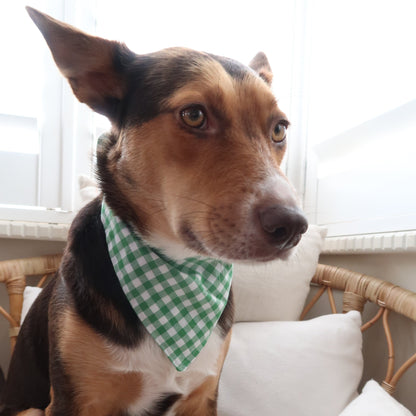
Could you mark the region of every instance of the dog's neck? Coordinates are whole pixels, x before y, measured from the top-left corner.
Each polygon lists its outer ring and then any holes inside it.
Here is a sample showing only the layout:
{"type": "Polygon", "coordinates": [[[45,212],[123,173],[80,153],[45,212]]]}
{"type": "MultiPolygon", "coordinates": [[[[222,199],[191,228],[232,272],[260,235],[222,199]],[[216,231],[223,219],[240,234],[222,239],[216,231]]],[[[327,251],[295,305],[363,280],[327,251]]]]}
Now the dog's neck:
{"type": "Polygon", "coordinates": [[[201,351],[207,342],[226,306],[231,288],[232,272],[232,265],[215,259],[192,257],[177,261],[167,257],[156,249],[145,244],[135,231],[113,213],[108,205],[103,200],[101,218],[105,231],[108,250],[114,269],[124,293],[144,326],[178,371],[184,371],[201,351]]]}
{"type": "Polygon", "coordinates": [[[156,247],[158,251],[159,251],[172,260],[180,262],[188,258],[200,257],[201,259],[206,258],[206,256],[202,256],[191,249],[186,247],[182,244],[173,241],[161,235],[155,234],[153,235],[144,237],[143,240],[146,244],[152,247],[156,247]]]}

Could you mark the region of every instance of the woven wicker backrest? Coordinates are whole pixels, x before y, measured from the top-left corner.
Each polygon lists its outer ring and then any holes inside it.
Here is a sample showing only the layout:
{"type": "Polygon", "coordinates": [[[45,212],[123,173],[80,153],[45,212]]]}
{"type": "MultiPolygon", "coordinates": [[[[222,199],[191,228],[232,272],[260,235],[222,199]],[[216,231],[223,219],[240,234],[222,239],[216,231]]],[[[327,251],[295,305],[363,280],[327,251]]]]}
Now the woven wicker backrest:
{"type": "Polygon", "coordinates": [[[366,302],[372,302],[379,307],[376,315],[362,326],[361,331],[365,331],[382,319],[388,349],[387,366],[387,374],[381,384],[386,391],[393,395],[399,380],[403,375],[416,361],[416,353],[395,370],[395,360],[394,343],[391,335],[389,323],[389,315],[391,311],[416,321],[416,293],[402,288],[389,282],[359,273],[337,267],[325,265],[318,265],[317,270],[312,280],[312,284],[319,285],[320,289],[305,308],[301,316],[302,320],[324,292],[327,292],[332,312],[337,313],[333,292],[333,289],[343,291],[343,313],[353,310],[363,311],[366,302]]]}
{"type": "Polygon", "coordinates": [[[42,276],[38,286],[42,285],[48,275],[55,273],[58,269],[62,256],[61,254],[55,254],[53,255],[47,255],[23,259],[9,260],[0,262],[0,283],[4,283],[7,290],[9,301],[9,312],[0,306],[0,314],[4,316],[9,322],[10,326],[10,336],[11,348],[13,352],[20,325],[21,314],[23,302],[23,294],[26,283],[26,277],[31,276],[42,276]]]}
{"type": "MultiPolygon", "coordinates": [[[[337,313],[332,289],[343,291],[343,312],[354,310],[362,311],[367,300],[374,303],[379,307],[377,314],[368,322],[361,327],[363,332],[382,319],[389,352],[388,357],[387,373],[382,385],[389,393],[393,393],[399,380],[407,369],[416,362],[416,353],[411,357],[395,371],[394,346],[389,327],[389,312],[393,311],[415,321],[416,321],[416,294],[385,281],[359,273],[336,267],[324,265],[319,265],[311,283],[322,287],[305,308],[301,316],[302,320],[324,292],[327,292],[332,312],[337,313]]],[[[62,257],[61,253],[30,258],[4,261],[0,262],[0,283],[4,283],[7,289],[9,300],[9,312],[0,306],[0,312],[10,323],[10,339],[12,352],[14,347],[20,326],[20,322],[23,300],[23,292],[26,285],[26,277],[33,275],[43,276],[38,285],[42,285],[48,275],[55,273],[58,269],[62,257]]]]}

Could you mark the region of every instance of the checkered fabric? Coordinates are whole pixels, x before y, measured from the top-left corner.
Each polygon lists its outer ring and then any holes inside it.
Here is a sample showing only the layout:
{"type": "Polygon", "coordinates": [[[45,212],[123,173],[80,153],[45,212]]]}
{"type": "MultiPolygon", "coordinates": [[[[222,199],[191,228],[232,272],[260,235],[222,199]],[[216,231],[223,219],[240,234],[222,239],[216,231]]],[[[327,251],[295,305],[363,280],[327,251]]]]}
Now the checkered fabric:
{"type": "Polygon", "coordinates": [[[174,261],[143,242],[138,235],[110,210],[104,201],[102,205],[101,218],[105,230],[108,249],[114,269],[126,296],[144,326],[178,371],[185,370],[205,346],[226,305],[230,291],[232,276],[232,265],[215,259],[197,258],[189,258],[179,261],[174,261]]]}

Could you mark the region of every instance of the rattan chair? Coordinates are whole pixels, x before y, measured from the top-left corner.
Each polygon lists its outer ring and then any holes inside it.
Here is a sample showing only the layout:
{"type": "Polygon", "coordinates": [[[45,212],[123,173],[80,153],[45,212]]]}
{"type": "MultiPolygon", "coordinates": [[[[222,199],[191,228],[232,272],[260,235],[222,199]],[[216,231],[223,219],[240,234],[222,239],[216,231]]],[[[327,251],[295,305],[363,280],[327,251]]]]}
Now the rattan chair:
{"type": "Polygon", "coordinates": [[[328,265],[318,265],[317,269],[311,284],[321,286],[317,293],[305,307],[301,316],[302,320],[323,294],[327,292],[332,313],[337,313],[333,289],[343,291],[343,300],[342,313],[356,310],[362,313],[366,303],[371,302],[378,306],[378,311],[374,317],[362,325],[361,330],[363,332],[375,325],[381,318],[388,349],[387,364],[387,370],[385,378],[381,383],[382,387],[390,394],[394,394],[398,382],[404,374],[416,361],[416,353],[407,360],[396,370],[394,342],[390,331],[389,318],[390,312],[394,312],[416,322],[416,293],[410,291],[388,282],[367,275],[328,265]]]}
{"type": "MultiPolygon", "coordinates": [[[[333,313],[337,312],[333,293],[333,289],[343,291],[343,312],[354,310],[362,312],[366,302],[371,302],[378,305],[379,309],[375,317],[361,327],[363,332],[382,319],[388,347],[387,368],[387,373],[382,385],[387,392],[393,393],[399,380],[403,375],[416,361],[416,353],[411,357],[395,371],[395,365],[394,346],[389,326],[389,312],[393,311],[416,322],[416,293],[404,289],[382,280],[362,274],[349,271],[341,268],[319,264],[311,284],[320,286],[320,289],[303,311],[302,320],[324,292],[327,292],[330,305],[333,313]]],[[[5,261],[0,262],[0,283],[5,283],[8,293],[10,306],[8,312],[0,306],[0,313],[9,321],[11,349],[13,350],[19,329],[23,299],[23,292],[26,285],[26,277],[33,275],[43,276],[37,286],[42,285],[46,278],[57,271],[62,255],[56,254],[31,258],[5,261]]]]}
{"type": "Polygon", "coordinates": [[[11,351],[13,351],[20,326],[21,314],[23,302],[23,294],[26,283],[26,278],[30,276],[40,276],[41,278],[37,285],[41,287],[49,275],[53,274],[58,270],[62,255],[60,254],[55,254],[36,257],[3,261],[0,262],[0,283],[5,284],[7,290],[9,301],[9,312],[0,306],[0,312],[8,321],[10,325],[10,333],[11,351]]]}

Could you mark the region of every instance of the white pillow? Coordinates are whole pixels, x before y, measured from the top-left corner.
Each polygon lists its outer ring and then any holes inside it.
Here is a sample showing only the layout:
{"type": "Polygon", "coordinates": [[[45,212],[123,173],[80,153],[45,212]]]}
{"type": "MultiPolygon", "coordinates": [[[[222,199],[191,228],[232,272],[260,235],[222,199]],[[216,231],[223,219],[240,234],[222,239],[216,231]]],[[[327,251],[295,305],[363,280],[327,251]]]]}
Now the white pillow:
{"type": "Polygon", "coordinates": [[[274,416],[278,415],[291,416],[337,416],[351,400],[357,396],[357,389],[362,373],[363,363],[362,352],[361,315],[354,310],[347,314],[326,315],[308,321],[288,322],[239,323],[234,326],[230,347],[220,380],[219,397],[219,416],[274,416]]]}
{"type": "Polygon", "coordinates": [[[361,395],[351,402],[339,416],[413,416],[413,414],[384,390],[378,383],[373,380],[369,380],[364,387],[361,395]]]}
{"type": "Polygon", "coordinates": [[[316,270],[319,256],[327,230],[315,225],[310,225],[307,231],[289,259],[285,261],[279,260],[266,263],[259,263],[251,265],[243,264],[234,264],[233,281],[233,288],[235,303],[235,322],[254,321],[298,320],[303,308],[309,290],[310,282],[316,270]]]}
{"type": "Polygon", "coordinates": [[[100,190],[95,181],[95,180],[86,175],[80,175],[78,178],[81,200],[82,204],[84,205],[96,198],[100,193],[100,190]]]}
{"type": "Polygon", "coordinates": [[[21,320],[20,324],[22,324],[32,304],[42,290],[42,288],[29,286],[26,286],[23,293],[23,303],[21,316],[21,320]]]}

